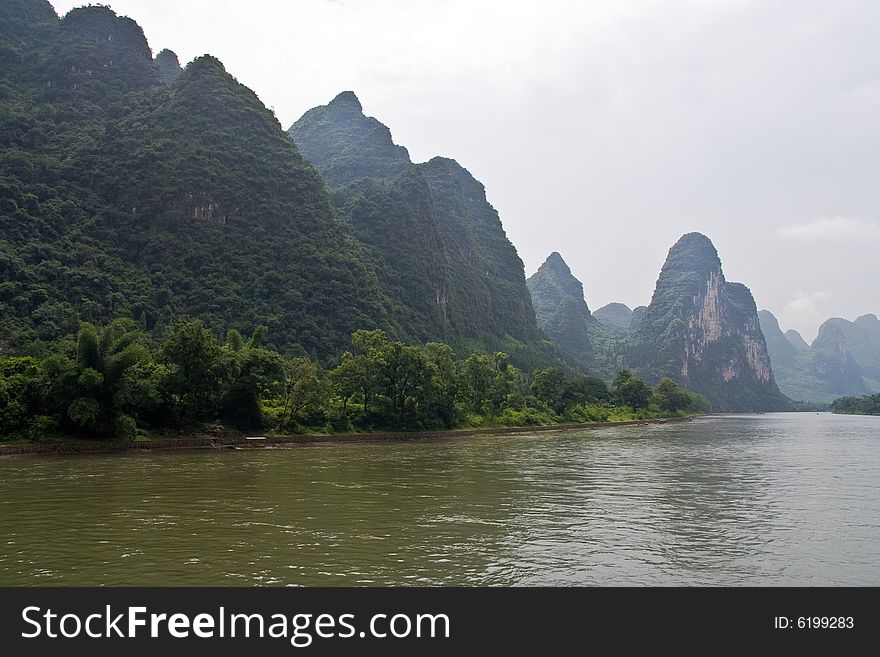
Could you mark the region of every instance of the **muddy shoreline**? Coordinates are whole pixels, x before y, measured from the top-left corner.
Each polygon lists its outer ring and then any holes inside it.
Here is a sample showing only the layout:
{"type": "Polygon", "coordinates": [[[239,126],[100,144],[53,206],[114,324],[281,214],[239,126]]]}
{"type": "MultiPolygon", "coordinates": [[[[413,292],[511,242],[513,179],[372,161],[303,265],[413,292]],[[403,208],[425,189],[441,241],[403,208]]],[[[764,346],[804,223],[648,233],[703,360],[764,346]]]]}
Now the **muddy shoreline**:
{"type": "Polygon", "coordinates": [[[139,451],[160,451],[214,449],[252,449],[288,447],[318,443],[348,443],[355,442],[432,440],[487,435],[506,435],[526,433],[539,433],[685,422],[692,420],[693,416],[679,418],[669,418],[615,422],[601,422],[521,427],[501,427],[411,432],[342,433],[338,434],[300,434],[284,436],[251,436],[230,434],[222,436],[199,435],[186,437],[153,438],[128,442],[108,440],[103,441],[93,440],[0,444],[0,457],[32,455],[103,454],[139,451]]]}

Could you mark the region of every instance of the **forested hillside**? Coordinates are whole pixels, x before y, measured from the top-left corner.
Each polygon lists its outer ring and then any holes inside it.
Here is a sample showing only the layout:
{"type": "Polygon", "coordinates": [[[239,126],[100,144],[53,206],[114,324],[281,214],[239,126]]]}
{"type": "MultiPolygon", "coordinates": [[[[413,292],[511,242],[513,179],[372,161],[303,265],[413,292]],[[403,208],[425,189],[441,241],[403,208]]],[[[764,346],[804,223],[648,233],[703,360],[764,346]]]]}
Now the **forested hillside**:
{"type": "MultiPolygon", "coordinates": [[[[0,356],[73,356],[72,338],[84,324],[109,327],[122,320],[148,349],[158,348],[181,322],[196,319],[218,339],[229,331],[248,336],[260,325],[262,346],[285,357],[306,357],[318,367],[337,367],[355,332],[374,329],[403,344],[445,343],[462,360],[475,353],[498,354],[525,373],[551,370],[567,377],[589,373],[611,381],[625,364],[654,384],[667,377],[710,397],[720,411],[783,408],[787,403],[776,388],[750,293],[744,286],[724,281],[715,249],[703,235],[687,235],[671,250],[649,308],[607,307],[595,318],[584,300],[583,287],[556,253],[526,285],[524,267],[482,185],[465,167],[446,156],[415,164],[382,123],[366,115],[355,93],[344,91],[326,105],[310,110],[285,133],[272,111],[209,54],[183,66],[171,49],[154,53],[139,25],[101,5],[74,9],[60,19],[46,0],[3,0],[0,17],[0,356]]],[[[846,347],[868,359],[876,352],[876,321],[860,318],[854,328],[831,326],[822,336],[846,335],[846,347]]]]}
{"type": "Polygon", "coordinates": [[[517,365],[529,368],[558,360],[558,355],[540,334],[525,281],[523,263],[505,233],[500,218],[487,199],[484,186],[455,160],[439,156],[419,165],[411,163],[407,150],[393,142],[390,130],[373,117],[366,116],[356,94],[347,90],[325,105],[308,110],[289,130],[305,157],[319,170],[332,189],[332,197],[342,217],[352,225],[358,238],[371,249],[382,286],[393,302],[395,314],[417,339],[443,339],[461,352],[504,350],[517,365]]]}
{"type": "Polygon", "coordinates": [[[180,317],[198,317],[218,333],[232,327],[249,333],[258,324],[267,324],[269,345],[326,357],[335,354],[357,328],[383,328],[403,338],[408,334],[392,317],[374,265],[349,227],[338,219],[318,173],[304,161],[271,112],[212,57],[199,57],[177,75],[174,55],[166,51],[157,64],[138,25],[104,7],[77,8],[60,20],[43,0],[19,1],[3,5],[0,93],[0,273],[0,352],[39,352],[56,340],[75,331],[80,320],[104,324],[118,317],[130,317],[159,332],[180,317]]]}
{"type": "Polygon", "coordinates": [[[609,378],[619,370],[614,352],[614,338],[590,311],[585,299],[582,283],[572,275],[571,270],[558,252],[553,252],[527,282],[539,323],[546,336],[583,370],[609,378]]]}

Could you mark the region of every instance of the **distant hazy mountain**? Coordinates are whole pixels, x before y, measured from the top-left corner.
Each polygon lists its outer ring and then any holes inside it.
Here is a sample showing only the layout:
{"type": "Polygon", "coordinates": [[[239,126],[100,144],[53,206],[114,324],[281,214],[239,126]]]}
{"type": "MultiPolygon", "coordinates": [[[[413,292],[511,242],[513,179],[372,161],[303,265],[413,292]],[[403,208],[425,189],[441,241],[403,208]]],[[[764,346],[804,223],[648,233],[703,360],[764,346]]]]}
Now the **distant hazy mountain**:
{"type": "Polygon", "coordinates": [[[633,331],[639,326],[643,319],[648,309],[648,306],[638,306],[633,309],[628,330],[633,331]]]}
{"type": "Polygon", "coordinates": [[[815,352],[827,355],[831,359],[847,362],[856,361],[868,388],[873,391],[880,390],[880,320],[875,314],[865,314],[853,321],[837,318],[830,319],[821,325],[816,339],[811,346],[815,352]]]}
{"type": "Polygon", "coordinates": [[[809,348],[809,344],[806,342],[798,331],[793,329],[789,329],[784,334],[789,343],[799,351],[805,350],[809,348]]]}
{"type": "Polygon", "coordinates": [[[765,338],[771,361],[771,365],[778,384],[781,390],[785,391],[783,372],[795,367],[800,353],[809,347],[804,342],[804,347],[799,349],[796,342],[789,339],[782,331],[775,316],[767,310],[761,310],[758,314],[761,328],[765,338]]]}
{"type": "Polygon", "coordinates": [[[593,315],[604,328],[611,334],[616,336],[624,334],[629,329],[632,318],[633,312],[627,305],[620,303],[610,303],[593,312],[593,315]]]}
{"type": "MultiPolygon", "coordinates": [[[[701,234],[692,233],[682,237],[671,249],[662,270],[650,305],[631,311],[623,304],[611,304],[592,314],[584,298],[583,286],[557,252],[552,253],[528,282],[538,320],[547,337],[583,369],[609,375],[626,365],[652,384],[666,376],[708,397],[717,411],[781,410],[791,408],[791,403],[779,390],[774,380],[766,344],[750,292],[744,285],[725,281],[717,253],[710,240],[701,234]]],[[[796,351],[782,336],[782,340],[791,351],[796,351]]]]}
{"type": "Polygon", "coordinates": [[[766,337],[772,365],[780,389],[794,400],[826,402],[845,395],[861,395],[880,390],[880,380],[877,376],[880,365],[880,355],[877,348],[880,343],[880,323],[874,315],[865,315],[852,322],[838,318],[828,320],[820,327],[819,334],[812,345],[808,345],[796,331],[790,330],[783,334],[774,315],[764,309],[759,314],[762,328],[766,337]]]}
{"type": "Polygon", "coordinates": [[[681,238],[671,249],[659,277],[652,300],[640,322],[631,331],[627,362],[652,383],[665,376],[709,397],[715,410],[732,411],[778,410],[790,408],[790,402],[780,392],[775,383],[765,340],[761,330],[754,301],[747,287],[725,281],[717,252],[709,239],[700,233],[689,233],[681,238]]]}

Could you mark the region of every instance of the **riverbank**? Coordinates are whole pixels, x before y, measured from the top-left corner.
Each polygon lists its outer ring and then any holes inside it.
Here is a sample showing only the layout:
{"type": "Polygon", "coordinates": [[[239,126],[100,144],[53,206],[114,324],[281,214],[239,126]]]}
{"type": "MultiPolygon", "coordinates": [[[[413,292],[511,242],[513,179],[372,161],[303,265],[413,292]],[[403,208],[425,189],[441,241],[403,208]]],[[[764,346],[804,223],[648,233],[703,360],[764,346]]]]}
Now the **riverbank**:
{"type": "Polygon", "coordinates": [[[251,436],[231,434],[220,436],[199,436],[139,439],[134,441],[93,440],[0,444],[0,457],[40,455],[106,454],[139,451],[170,451],[174,450],[283,448],[318,443],[336,443],[386,441],[410,441],[448,439],[481,435],[506,435],[526,433],[539,433],[685,422],[692,420],[694,416],[611,422],[574,423],[543,426],[472,428],[434,431],[319,434],[299,434],[284,436],[251,436]]]}

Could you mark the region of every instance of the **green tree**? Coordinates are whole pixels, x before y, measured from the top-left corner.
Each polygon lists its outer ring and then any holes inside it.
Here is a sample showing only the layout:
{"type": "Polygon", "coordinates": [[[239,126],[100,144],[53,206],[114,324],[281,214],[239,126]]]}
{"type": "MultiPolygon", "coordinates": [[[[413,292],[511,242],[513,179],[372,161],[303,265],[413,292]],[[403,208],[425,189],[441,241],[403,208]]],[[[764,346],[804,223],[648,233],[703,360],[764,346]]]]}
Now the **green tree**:
{"type": "Polygon", "coordinates": [[[324,412],[330,389],[327,383],[320,378],[317,364],[310,359],[302,357],[294,357],[285,360],[283,366],[284,396],[284,405],[279,417],[279,428],[293,428],[303,425],[307,425],[324,412]]]}
{"type": "Polygon", "coordinates": [[[642,379],[634,375],[628,370],[622,370],[615,378],[612,384],[613,397],[618,403],[637,409],[647,408],[649,404],[651,396],[651,389],[646,385],[642,379]]]}
{"type": "Polygon", "coordinates": [[[534,371],[531,390],[535,397],[549,406],[557,413],[562,413],[567,405],[572,402],[570,381],[564,371],[554,367],[534,371]]]}
{"type": "Polygon", "coordinates": [[[221,350],[223,359],[227,362],[226,368],[230,373],[230,382],[221,403],[221,417],[242,429],[260,428],[263,424],[262,401],[278,394],[286,382],[284,362],[281,356],[275,352],[260,347],[265,327],[260,326],[255,330],[254,335],[246,344],[235,338],[236,332],[232,332],[232,348],[228,344],[221,350]]]}
{"type": "Polygon", "coordinates": [[[880,415],[880,393],[858,397],[856,396],[846,396],[833,400],[831,407],[833,413],[868,415],[880,415]]]}
{"type": "Polygon", "coordinates": [[[508,398],[515,391],[516,371],[509,363],[507,353],[497,352],[493,355],[481,354],[473,354],[466,359],[462,365],[462,382],[461,393],[466,405],[472,412],[487,415],[491,420],[501,411],[508,398]]]}
{"type": "Polygon", "coordinates": [[[370,416],[371,411],[371,402],[377,395],[381,394],[384,384],[382,380],[382,371],[386,363],[385,355],[390,345],[390,341],[382,330],[358,330],[352,336],[352,346],[361,352],[357,358],[357,368],[360,374],[360,387],[363,403],[364,417],[370,416]]]}
{"type": "Polygon", "coordinates": [[[134,422],[123,412],[126,397],[125,386],[128,380],[126,373],[140,363],[150,360],[149,350],[138,341],[145,338],[131,319],[121,319],[113,322],[101,331],[87,322],[82,325],[77,335],[76,362],[70,365],[59,364],[66,374],[57,373],[57,377],[66,381],[67,397],[73,397],[66,409],[67,419],[77,432],[101,435],[122,435],[129,438],[134,438],[134,422]]]}
{"type": "Polygon", "coordinates": [[[46,399],[45,394],[48,384],[45,371],[38,359],[31,357],[0,357],[0,440],[10,437],[24,437],[29,435],[32,422],[44,413],[46,399]]]}
{"type": "Polygon", "coordinates": [[[653,395],[654,399],[660,408],[674,414],[681,410],[686,410],[691,405],[692,399],[688,391],[680,386],[669,378],[665,377],[654,387],[653,395]]]}
{"type": "Polygon", "coordinates": [[[451,347],[443,343],[431,342],[425,345],[425,357],[430,373],[430,383],[423,409],[426,424],[432,424],[434,420],[438,420],[445,428],[451,428],[456,423],[455,402],[459,392],[460,383],[457,371],[454,353],[451,347]]]}
{"type": "Polygon", "coordinates": [[[364,410],[371,386],[367,368],[367,357],[362,354],[355,355],[347,351],[342,354],[340,364],[327,374],[327,380],[335,393],[341,401],[341,412],[343,417],[348,417],[348,402],[356,395],[360,393],[364,399],[364,410]]]}
{"type": "Polygon", "coordinates": [[[490,390],[490,418],[492,419],[511,403],[516,395],[516,383],[520,372],[510,364],[508,354],[504,352],[495,352],[492,357],[495,373],[490,390]]]}
{"type": "Polygon", "coordinates": [[[602,379],[594,376],[584,376],[573,379],[570,383],[570,396],[580,403],[585,402],[606,402],[611,399],[611,395],[607,385],[602,379]]]}
{"type": "Polygon", "coordinates": [[[229,360],[225,359],[214,335],[198,320],[177,323],[161,347],[159,353],[159,361],[170,369],[165,380],[169,396],[173,404],[178,422],[192,422],[217,417],[219,404],[228,390],[232,372],[229,360]]]}
{"type": "Polygon", "coordinates": [[[405,345],[400,342],[391,342],[385,351],[381,360],[377,360],[375,364],[379,369],[385,397],[390,401],[391,420],[401,428],[418,414],[418,407],[426,398],[426,391],[431,379],[431,371],[423,353],[418,347],[405,345]]]}
{"type": "Polygon", "coordinates": [[[169,367],[150,358],[141,361],[126,370],[122,387],[118,400],[124,413],[132,417],[139,426],[161,428],[169,424],[169,418],[173,417],[174,409],[168,391],[167,378],[170,373],[169,367]]]}
{"type": "Polygon", "coordinates": [[[226,345],[231,351],[236,352],[241,351],[245,346],[244,339],[240,332],[235,329],[229,329],[227,333],[226,345]]]}

